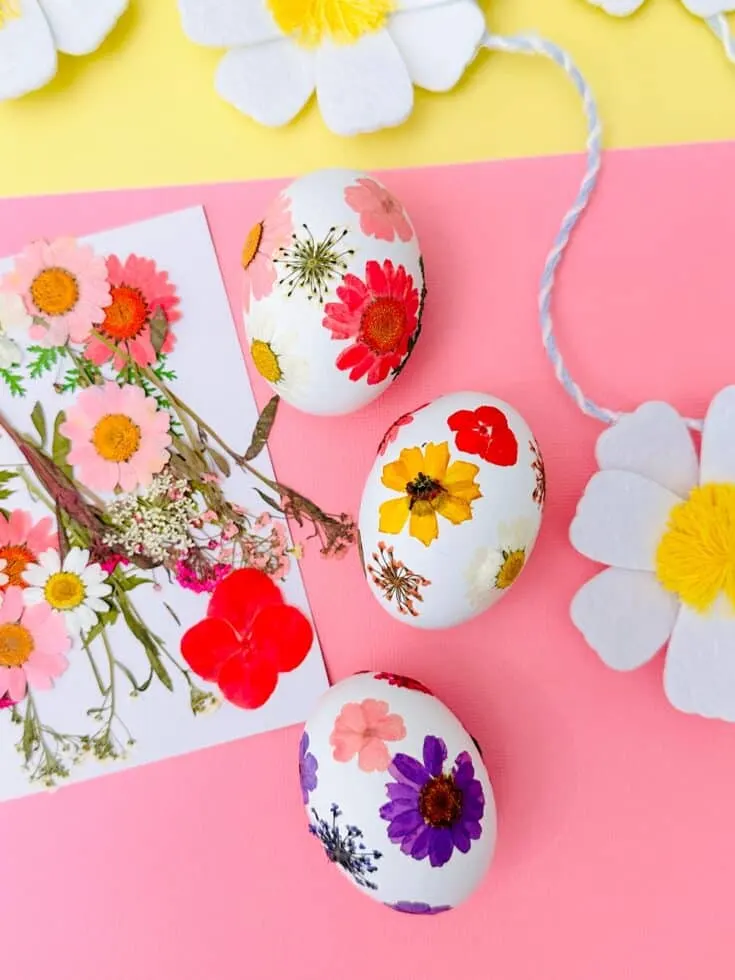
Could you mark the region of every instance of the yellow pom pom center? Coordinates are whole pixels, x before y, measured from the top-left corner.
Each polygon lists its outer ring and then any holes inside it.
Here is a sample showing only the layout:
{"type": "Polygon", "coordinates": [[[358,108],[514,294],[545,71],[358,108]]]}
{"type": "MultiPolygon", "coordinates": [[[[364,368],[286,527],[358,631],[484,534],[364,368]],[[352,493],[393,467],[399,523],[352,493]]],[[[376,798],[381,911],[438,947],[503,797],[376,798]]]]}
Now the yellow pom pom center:
{"type": "Polygon", "coordinates": [[[353,43],[364,35],[381,29],[394,8],[394,0],[266,0],[279,29],[304,46],[315,46],[326,40],[341,44],[353,43]]]}

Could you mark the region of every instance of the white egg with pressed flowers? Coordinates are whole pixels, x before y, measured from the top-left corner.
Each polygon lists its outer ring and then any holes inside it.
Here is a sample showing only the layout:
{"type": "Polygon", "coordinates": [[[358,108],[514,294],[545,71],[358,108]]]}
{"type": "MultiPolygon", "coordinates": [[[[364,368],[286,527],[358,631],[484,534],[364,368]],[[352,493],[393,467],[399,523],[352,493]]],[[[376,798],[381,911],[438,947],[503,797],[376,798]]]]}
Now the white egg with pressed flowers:
{"type": "Polygon", "coordinates": [[[305,412],[318,415],[341,415],[357,410],[381,394],[403,370],[420,335],[424,296],[424,279],[421,253],[414,228],[400,201],[377,178],[352,170],[321,170],[298,179],[280,193],[247,234],[242,252],[244,320],[252,366],[286,402],[305,412]]]}
{"type": "Polygon", "coordinates": [[[359,524],[364,569],[369,586],[381,605],[397,619],[421,628],[440,629],[461,624],[494,605],[518,579],[526,565],[539,532],[546,493],[545,470],[538,443],[523,417],[507,403],[483,393],[462,392],[444,396],[399,418],[384,436],[363,493],[359,524]]]}

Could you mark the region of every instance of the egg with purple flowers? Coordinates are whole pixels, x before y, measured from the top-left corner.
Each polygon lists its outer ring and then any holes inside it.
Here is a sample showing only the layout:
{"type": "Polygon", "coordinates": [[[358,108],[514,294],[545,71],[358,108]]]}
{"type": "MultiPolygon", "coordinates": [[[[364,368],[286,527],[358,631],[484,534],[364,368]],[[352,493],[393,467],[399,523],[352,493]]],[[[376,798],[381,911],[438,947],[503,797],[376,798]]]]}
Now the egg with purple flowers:
{"type": "Polygon", "coordinates": [[[306,725],[300,743],[299,766],[301,790],[311,836],[322,845],[326,856],[357,889],[395,911],[416,915],[436,915],[459,906],[478,888],[490,864],[495,848],[497,824],[493,792],[479,747],[452,712],[421,683],[392,673],[360,673],[335,685],[321,698],[306,725]]]}

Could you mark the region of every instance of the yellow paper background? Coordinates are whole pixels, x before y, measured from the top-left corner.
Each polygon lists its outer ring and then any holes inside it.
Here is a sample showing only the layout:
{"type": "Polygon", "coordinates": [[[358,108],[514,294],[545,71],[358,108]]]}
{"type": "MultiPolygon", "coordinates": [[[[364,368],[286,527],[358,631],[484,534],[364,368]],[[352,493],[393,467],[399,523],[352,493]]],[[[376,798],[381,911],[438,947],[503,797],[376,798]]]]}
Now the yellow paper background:
{"type": "MultiPolygon", "coordinates": [[[[580,150],[585,136],[579,100],[561,71],[543,59],[483,52],[457,90],[445,96],[419,93],[413,118],[402,128],[352,140],[335,137],[326,130],[313,103],[293,125],[277,131],[260,128],[218,99],[212,78],[220,53],[194,46],[183,36],[175,0],[133,0],[130,11],[97,55],[79,59],[62,58],[58,77],[48,89],[0,106],[0,193],[8,195],[83,189],[226,180],[290,174],[325,165],[354,165],[367,168],[464,161],[580,150]]],[[[735,138],[735,65],[728,63],[718,40],[676,0],[648,0],[643,10],[631,18],[616,20],[581,0],[499,0],[488,8],[489,25],[496,34],[533,30],[567,48],[596,91],[605,128],[605,146],[616,147],[735,138]]]]}

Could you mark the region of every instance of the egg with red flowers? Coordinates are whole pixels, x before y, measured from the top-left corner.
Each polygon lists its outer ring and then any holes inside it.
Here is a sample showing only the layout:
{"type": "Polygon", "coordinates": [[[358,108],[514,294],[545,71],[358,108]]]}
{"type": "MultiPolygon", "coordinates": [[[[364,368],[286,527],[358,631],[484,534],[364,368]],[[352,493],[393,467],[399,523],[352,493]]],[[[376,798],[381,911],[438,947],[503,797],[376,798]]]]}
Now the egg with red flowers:
{"type": "Polygon", "coordinates": [[[417,628],[440,629],[462,624],[490,608],[515,585],[527,565],[539,533],[546,494],[546,478],[542,453],[530,428],[518,411],[497,397],[475,392],[449,394],[404,414],[389,428],[382,440],[363,493],[359,521],[362,558],[368,585],[382,607],[396,618],[417,628]]]}
{"type": "Polygon", "coordinates": [[[335,169],[317,171],[300,178],[282,190],[246,235],[242,251],[244,324],[252,367],[284,401],[302,411],[317,415],[342,415],[359,409],[380,395],[403,371],[419,337],[424,303],[423,263],[415,229],[404,207],[380,179],[361,172],[335,169]]]}

